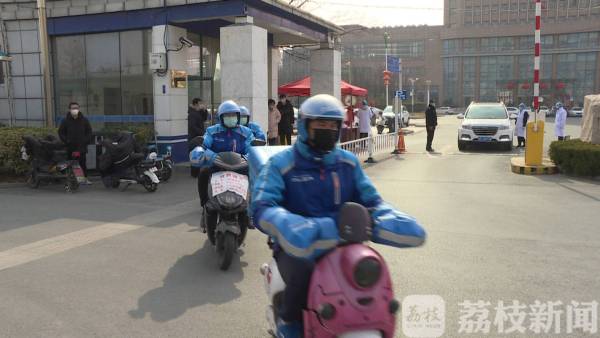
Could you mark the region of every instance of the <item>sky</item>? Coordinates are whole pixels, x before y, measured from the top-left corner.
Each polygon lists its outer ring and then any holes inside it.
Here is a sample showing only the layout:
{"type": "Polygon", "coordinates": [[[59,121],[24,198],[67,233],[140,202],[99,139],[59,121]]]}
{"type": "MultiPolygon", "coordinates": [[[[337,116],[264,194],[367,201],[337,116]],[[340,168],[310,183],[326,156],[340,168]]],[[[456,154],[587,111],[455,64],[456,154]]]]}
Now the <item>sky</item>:
{"type": "Polygon", "coordinates": [[[443,0],[310,0],[307,4],[302,7],[306,11],[339,25],[358,24],[369,27],[390,26],[423,25],[443,25],[443,0]]]}

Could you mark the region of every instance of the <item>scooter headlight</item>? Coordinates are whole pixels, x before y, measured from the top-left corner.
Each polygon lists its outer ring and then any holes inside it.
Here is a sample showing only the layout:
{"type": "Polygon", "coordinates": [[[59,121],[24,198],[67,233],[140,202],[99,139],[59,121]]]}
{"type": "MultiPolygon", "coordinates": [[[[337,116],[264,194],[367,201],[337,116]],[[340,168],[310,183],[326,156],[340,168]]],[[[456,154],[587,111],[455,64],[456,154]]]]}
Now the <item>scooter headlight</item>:
{"type": "Polygon", "coordinates": [[[359,287],[363,288],[367,288],[371,287],[377,283],[381,277],[382,269],[381,263],[377,260],[373,258],[364,258],[355,266],[353,275],[354,281],[359,287]]]}

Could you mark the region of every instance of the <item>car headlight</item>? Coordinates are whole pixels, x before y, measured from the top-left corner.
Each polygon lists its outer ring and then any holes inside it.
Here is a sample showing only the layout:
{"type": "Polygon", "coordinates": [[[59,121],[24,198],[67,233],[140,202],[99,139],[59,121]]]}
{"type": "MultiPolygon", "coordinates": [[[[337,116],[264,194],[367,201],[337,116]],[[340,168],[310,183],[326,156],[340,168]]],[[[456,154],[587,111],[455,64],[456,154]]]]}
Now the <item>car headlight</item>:
{"type": "Polygon", "coordinates": [[[462,129],[471,130],[472,130],[472,126],[467,124],[468,125],[462,125],[462,129]]]}
{"type": "Polygon", "coordinates": [[[506,130],[510,128],[509,126],[505,125],[501,126],[500,125],[499,130],[506,130]]]}

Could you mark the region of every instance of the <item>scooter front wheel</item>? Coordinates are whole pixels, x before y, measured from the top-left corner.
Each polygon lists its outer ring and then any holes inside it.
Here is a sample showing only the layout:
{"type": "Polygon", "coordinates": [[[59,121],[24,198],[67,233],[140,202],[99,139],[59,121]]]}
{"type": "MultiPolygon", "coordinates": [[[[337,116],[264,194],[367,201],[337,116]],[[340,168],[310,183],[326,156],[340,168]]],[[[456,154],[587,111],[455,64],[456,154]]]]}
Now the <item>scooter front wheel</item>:
{"type": "Polygon", "coordinates": [[[40,188],[39,187],[40,183],[40,179],[37,176],[37,172],[34,170],[32,170],[29,177],[28,178],[27,182],[30,187],[34,189],[40,188]]]}
{"type": "Polygon", "coordinates": [[[237,236],[230,232],[224,232],[226,233],[219,234],[217,238],[217,249],[219,257],[219,268],[224,271],[230,267],[234,254],[237,249],[237,236]]]}
{"type": "Polygon", "coordinates": [[[145,189],[149,192],[154,192],[157,190],[158,186],[158,184],[153,182],[149,177],[145,176],[144,175],[143,185],[145,189]]]}

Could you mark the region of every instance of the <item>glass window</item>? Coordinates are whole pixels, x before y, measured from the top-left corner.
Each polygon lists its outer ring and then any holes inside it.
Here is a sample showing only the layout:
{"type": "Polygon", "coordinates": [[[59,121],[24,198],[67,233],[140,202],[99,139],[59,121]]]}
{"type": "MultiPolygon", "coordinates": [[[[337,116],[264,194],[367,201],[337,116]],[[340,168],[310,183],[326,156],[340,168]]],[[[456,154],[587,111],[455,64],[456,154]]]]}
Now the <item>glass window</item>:
{"type": "Polygon", "coordinates": [[[82,111],[85,115],[88,111],[87,102],[87,89],[85,60],[85,49],[84,36],[65,36],[54,38],[54,51],[53,55],[54,59],[55,83],[56,107],[57,115],[61,115],[68,110],[68,106],[70,102],[78,102],[82,111]]]}
{"type": "Polygon", "coordinates": [[[480,69],[480,99],[483,101],[498,101],[498,92],[507,86],[512,81],[513,73],[513,56],[490,56],[488,57],[481,57],[480,60],[481,64],[480,69]]]}
{"type": "Polygon", "coordinates": [[[127,115],[148,115],[153,113],[153,80],[148,65],[148,55],[151,50],[151,31],[129,31],[120,33],[121,73],[121,82],[122,114],[127,115]]]}
{"type": "Polygon", "coordinates": [[[464,39],[463,42],[463,49],[465,53],[471,53],[476,52],[478,51],[478,47],[477,45],[478,39],[464,39]]]}
{"type": "Polygon", "coordinates": [[[466,106],[475,99],[475,92],[476,70],[476,57],[464,57],[463,60],[463,104],[466,106]]]}
{"type": "Polygon", "coordinates": [[[576,104],[582,103],[584,96],[590,94],[594,91],[595,83],[595,75],[597,71],[596,66],[597,53],[570,53],[568,54],[561,54],[558,56],[557,77],[558,82],[555,86],[556,94],[560,97],[562,96],[564,101],[572,100],[576,104]]]}
{"type": "Polygon", "coordinates": [[[583,49],[592,48],[596,48],[600,46],[599,37],[600,32],[586,32],[588,33],[583,33],[563,34],[559,35],[559,39],[558,43],[560,48],[583,49]]]}
{"type": "Polygon", "coordinates": [[[457,89],[459,85],[458,81],[459,65],[459,58],[444,58],[443,63],[443,68],[444,94],[445,100],[442,104],[449,106],[455,106],[458,104],[457,95],[457,89]]]}
{"type": "Polygon", "coordinates": [[[459,40],[455,39],[451,39],[453,40],[444,40],[443,43],[443,53],[444,55],[457,54],[458,52],[458,44],[459,40]]]}
{"type": "Polygon", "coordinates": [[[119,36],[119,33],[106,33],[102,34],[85,35],[86,53],[87,87],[88,105],[88,114],[93,115],[118,115],[122,113],[120,78],[119,36]]]}
{"type": "Polygon", "coordinates": [[[74,101],[79,102],[83,112],[88,115],[149,115],[153,113],[153,87],[152,74],[148,66],[148,54],[151,50],[151,30],[146,30],[113,33],[55,37],[53,41],[53,61],[56,102],[56,111],[66,111],[69,102],[74,101]]]}

